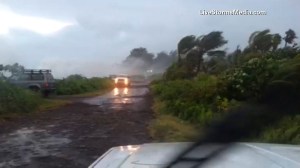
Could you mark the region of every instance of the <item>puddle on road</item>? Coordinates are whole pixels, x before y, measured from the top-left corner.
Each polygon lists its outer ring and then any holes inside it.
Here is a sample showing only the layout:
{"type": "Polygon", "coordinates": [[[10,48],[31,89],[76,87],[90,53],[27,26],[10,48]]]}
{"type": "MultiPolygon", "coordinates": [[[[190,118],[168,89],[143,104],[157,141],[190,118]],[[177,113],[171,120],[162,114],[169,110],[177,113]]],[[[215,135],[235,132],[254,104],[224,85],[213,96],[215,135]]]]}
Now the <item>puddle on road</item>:
{"type": "Polygon", "coordinates": [[[109,106],[107,105],[113,106],[110,108],[114,108],[114,106],[120,107],[118,106],[126,105],[138,102],[142,100],[144,98],[141,98],[149,92],[149,89],[147,88],[115,88],[109,93],[101,96],[85,99],[81,102],[92,105],[105,106],[109,106]]]}
{"type": "Polygon", "coordinates": [[[66,144],[72,142],[66,138],[58,137],[48,134],[45,130],[25,127],[8,134],[0,136],[0,167],[10,167],[19,166],[30,162],[33,157],[39,157],[58,154],[59,153],[58,148],[59,147],[66,144]]]}

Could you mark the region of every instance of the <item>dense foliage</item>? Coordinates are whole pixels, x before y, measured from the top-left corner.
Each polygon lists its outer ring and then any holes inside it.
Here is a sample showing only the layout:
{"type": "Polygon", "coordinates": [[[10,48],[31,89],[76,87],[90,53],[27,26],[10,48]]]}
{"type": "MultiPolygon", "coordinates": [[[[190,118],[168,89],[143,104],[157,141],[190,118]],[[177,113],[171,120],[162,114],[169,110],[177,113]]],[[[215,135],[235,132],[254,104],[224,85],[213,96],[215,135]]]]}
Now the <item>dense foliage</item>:
{"type": "Polygon", "coordinates": [[[57,85],[56,93],[59,95],[70,95],[83,93],[88,92],[96,91],[102,89],[100,90],[104,90],[112,87],[112,82],[110,79],[106,78],[100,78],[96,77],[92,78],[87,78],[80,75],[71,75],[61,80],[57,80],[57,85]]]}
{"type": "Polygon", "coordinates": [[[158,111],[169,114],[173,114],[181,119],[185,120],[202,125],[207,125],[213,118],[217,117],[224,112],[227,111],[229,104],[236,104],[236,101],[229,101],[226,97],[221,97],[219,93],[223,90],[219,80],[215,75],[199,74],[195,79],[191,80],[184,80],[162,81],[152,85],[152,93],[156,96],[158,101],[164,102],[164,106],[160,107],[158,111]]]}
{"type": "MultiPolygon", "coordinates": [[[[201,127],[209,125],[212,120],[224,116],[232,109],[239,105],[242,109],[244,104],[254,103],[259,106],[270,103],[276,104],[282,107],[287,104],[286,109],[290,109],[290,105],[295,106],[299,111],[300,89],[300,51],[298,46],[293,42],[296,37],[295,33],[291,30],[287,31],[284,39],[287,45],[283,48],[278,48],[282,37],[278,34],[271,34],[269,30],[254,32],[249,39],[249,46],[242,51],[238,47],[236,51],[227,55],[224,51],[216,50],[208,50],[208,46],[212,46],[212,49],[216,49],[227,42],[221,37],[221,33],[211,33],[207,35],[201,36],[200,41],[205,37],[211,39],[206,42],[199,43],[194,36],[188,36],[183,38],[178,44],[179,58],[178,62],[169,67],[165,73],[162,80],[153,82],[151,89],[155,97],[154,111],[158,114],[167,114],[172,115],[201,127]],[[203,53],[205,49],[208,58],[204,59],[203,53]]],[[[260,137],[254,137],[255,140],[267,142],[292,143],[300,143],[300,117],[300,111],[284,117],[279,123],[272,125],[265,124],[266,128],[260,137]]]]}
{"type": "Polygon", "coordinates": [[[25,90],[11,85],[5,82],[1,81],[0,82],[0,114],[15,113],[25,113],[30,112],[38,108],[38,107],[42,100],[39,95],[28,90],[25,90]]]}

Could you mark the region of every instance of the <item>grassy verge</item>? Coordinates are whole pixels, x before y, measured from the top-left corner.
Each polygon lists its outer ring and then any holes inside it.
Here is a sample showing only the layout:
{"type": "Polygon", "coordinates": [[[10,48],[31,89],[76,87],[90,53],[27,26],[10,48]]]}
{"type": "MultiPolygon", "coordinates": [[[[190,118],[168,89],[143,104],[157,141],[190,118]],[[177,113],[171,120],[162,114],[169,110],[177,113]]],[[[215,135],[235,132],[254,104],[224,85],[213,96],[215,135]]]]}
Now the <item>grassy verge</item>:
{"type": "Polygon", "coordinates": [[[300,144],[300,116],[299,114],[294,116],[289,116],[285,117],[278,123],[272,126],[267,127],[262,133],[260,137],[254,139],[253,141],[264,142],[270,143],[295,144],[300,144]]]}
{"type": "Polygon", "coordinates": [[[55,109],[70,103],[69,98],[97,96],[103,94],[109,90],[113,87],[113,81],[107,78],[86,78],[82,76],[78,75],[72,75],[67,78],[57,82],[57,94],[61,96],[63,99],[59,97],[54,96],[53,99],[44,99],[38,94],[28,90],[14,86],[0,79],[0,121],[10,120],[11,119],[20,116],[36,112],[51,110],[55,109]]]}
{"type": "Polygon", "coordinates": [[[184,121],[180,119],[179,118],[169,114],[165,111],[166,109],[166,104],[162,101],[155,99],[152,108],[155,114],[155,119],[150,123],[149,128],[150,134],[154,141],[161,142],[183,142],[192,141],[196,140],[199,136],[200,129],[199,129],[194,125],[186,121],[184,121]]]}
{"type": "Polygon", "coordinates": [[[199,135],[199,133],[197,129],[192,125],[177,118],[173,116],[169,115],[159,115],[158,117],[151,122],[149,128],[151,137],[156,141],[161,142],[180,142],[195,141],[199,135]]]}
{"type": "Polygon", "coordinates": [[[15,118],[19,117],[23,115],[33,114],[36,113],[51,110],[53,110],[71,103],[71,101],[66,100],[48,99],[42,99],[40,105],[38,105],[34,110],[27,112],[29,111],[12,111],[5,113],[0,114],[0,123],[6,121],[8,121],[15,118]]]}
{"type": "Polygon", "coordinates": [[[1,81],[0,82],[0,114],[3,115],[8,114],[12,112],[19,113],[26,113],[31,112],[37,109],[37,107],[41,104],[42,100],[42,99],[39,95],[28,90],[22,89],[15,86],[13,86],[5,82],[1,81]]]}
{"type": "Polygon", "coordinates": [[[37,112],[40,112],[49,110],[53,110],[66,105],[71,103],[71,101],[65,100],[49,99],[44,99],[42,103],[41,103],[37,109],[37,112]]]}

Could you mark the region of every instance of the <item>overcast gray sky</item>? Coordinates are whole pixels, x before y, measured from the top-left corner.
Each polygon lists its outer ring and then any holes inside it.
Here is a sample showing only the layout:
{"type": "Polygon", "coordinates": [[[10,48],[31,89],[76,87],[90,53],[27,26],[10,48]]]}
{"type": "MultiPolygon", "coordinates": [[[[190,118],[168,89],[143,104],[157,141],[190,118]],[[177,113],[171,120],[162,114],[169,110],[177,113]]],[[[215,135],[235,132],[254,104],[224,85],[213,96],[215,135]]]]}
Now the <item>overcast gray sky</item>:
{"type": "Polygon", "coordinates": [[[169,51],[175,49],[179,40],[186,35],[201,35],[216,30],[223,30],[225,38],[230,42],[225,46],[230,52],[238,45],[245,47],[250,34],[255,31],[270,28],[273,33],[279,33],[283,36],[285,31],[291,28],[300,34],[300,0],[294,0],[221,0],[150,0],[146,1],[142,0],[109,0],[105,1],[97,0],[0,0],[0,63],[5,64],[17,62],[29,68],[49,68],[53,70],[55,76],[62,77],[71,74],[78,73],[89,76],[99,76],[111,73],[120,73],[117,65],[129,54],[130,50],[136,47],[145,47],[151,52],[169,51]],[[215,10],[262,10],[267,12],[267,16],[206,16],[200,15],[200,10],[215,10]]]}

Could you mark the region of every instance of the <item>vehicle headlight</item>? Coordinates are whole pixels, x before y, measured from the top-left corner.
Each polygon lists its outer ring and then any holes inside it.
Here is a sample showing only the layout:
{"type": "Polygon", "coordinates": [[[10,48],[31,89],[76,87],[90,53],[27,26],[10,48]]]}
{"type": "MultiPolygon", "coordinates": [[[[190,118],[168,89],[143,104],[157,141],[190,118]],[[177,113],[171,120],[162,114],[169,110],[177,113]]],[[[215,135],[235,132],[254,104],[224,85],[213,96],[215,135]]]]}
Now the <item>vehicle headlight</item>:
{"type": "Polygon", "coordinates": [[[118,88],[114,88],[114,96],[118,95],[119,93],[119,89],[118,88]]]}
{"type": "Polygon", "coordinates": [[[128,88],[126,88],[128,87],[124,88],[124,94],[126,94],[127,96],[128,92],[128,88]]]}

